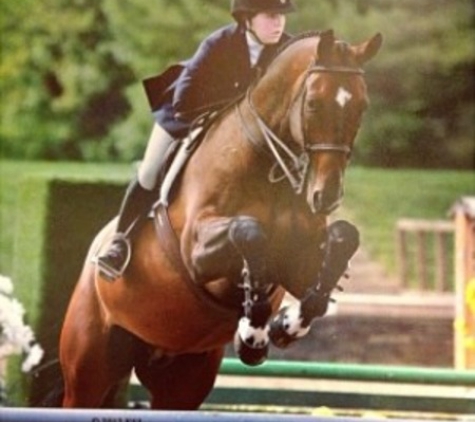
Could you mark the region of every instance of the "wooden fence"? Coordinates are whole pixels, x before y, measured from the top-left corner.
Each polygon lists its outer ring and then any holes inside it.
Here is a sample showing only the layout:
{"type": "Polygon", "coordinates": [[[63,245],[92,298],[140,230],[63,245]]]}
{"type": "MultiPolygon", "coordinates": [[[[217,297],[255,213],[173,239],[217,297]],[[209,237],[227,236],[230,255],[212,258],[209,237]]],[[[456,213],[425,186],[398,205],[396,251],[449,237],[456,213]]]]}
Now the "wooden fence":
{"type": "Polygon", "coordinates": [[[453,221],[439,220],[401,219],[397,223],[397,247],[399,270],[399,275],[402,287],[416,290],[441,292],[453,290],[453,275],[451,270],[453,266],[453,249],[454,225],[453,221]]]}

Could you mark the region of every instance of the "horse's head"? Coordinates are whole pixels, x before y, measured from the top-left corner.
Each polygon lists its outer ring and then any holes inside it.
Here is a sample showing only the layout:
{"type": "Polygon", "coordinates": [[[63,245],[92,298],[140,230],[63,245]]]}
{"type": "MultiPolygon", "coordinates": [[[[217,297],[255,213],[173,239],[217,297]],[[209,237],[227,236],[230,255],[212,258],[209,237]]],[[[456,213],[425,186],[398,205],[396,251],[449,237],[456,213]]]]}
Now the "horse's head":
{"type": "Polygon", "coordinates": [[[338,207],[343,193],[343,175],[351,154],[355,138],[364,112],[368,105],[366,86],[363,76],[362,65],[373,57],[378,51],[383,40],[380,34],[361,44],[355,46],[336,40],[331,30],[323,33],[319,36],[315,54],[304,73],[296,79],[289,117],[289,128],[291,137],[307,153],[308,161],[306,180],[306,200],[312,212],[328,214],[338,207]]]}

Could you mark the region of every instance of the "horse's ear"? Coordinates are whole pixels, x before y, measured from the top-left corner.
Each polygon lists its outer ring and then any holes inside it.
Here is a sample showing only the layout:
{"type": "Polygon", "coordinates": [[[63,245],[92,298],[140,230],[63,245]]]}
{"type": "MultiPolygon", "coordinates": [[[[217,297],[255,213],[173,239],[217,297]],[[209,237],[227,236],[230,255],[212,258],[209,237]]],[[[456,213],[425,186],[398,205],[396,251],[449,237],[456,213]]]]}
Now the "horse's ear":
{"type": "Polygon", "coordinates": [[[321,32],[320,35],[320,39],[317,46],[316,55],[316,61],[324,63],[328,61],[331,57],[332,50],[335,40],[334,31],[331,29],[321,32]]]}
{"type": "Polygon", "coordinates": [[[362,65],[374,57],[378,52],[382,45],[383,36],[378,32],[377,34],[367,41],[355,47],[356,55],[356,59],[359,64],[362,65]]]}

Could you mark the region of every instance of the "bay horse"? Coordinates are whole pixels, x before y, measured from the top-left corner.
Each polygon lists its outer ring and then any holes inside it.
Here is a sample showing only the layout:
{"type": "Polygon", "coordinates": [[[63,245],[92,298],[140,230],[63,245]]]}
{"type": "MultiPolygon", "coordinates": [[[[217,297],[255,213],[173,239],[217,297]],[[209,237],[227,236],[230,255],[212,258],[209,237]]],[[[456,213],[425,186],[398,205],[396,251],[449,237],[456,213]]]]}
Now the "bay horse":
{"type": "Polygon", "coordinates": [[[356,46],[336,39],[331,30],[297,37],[279,53],[262,76],[248,91],[247,95],[219,116],[209,129],[183,171],[169,205],[157,204],[153,219],[147,220],[133,238],[133,253],[124,275],[113,283],[102,280],[93,261],[94,254],[114,231],[116,222],[112,220],[94,239],[67,311],[60,338],[60,359],[64,381],[63,407],[94,407],[107,406],[130,376],[132,368],[151,396],[151,407],[157,409],[197,409],[213,387],[226,345],[234,339],[237,353],[246,364],[257,365],[265,360],[270,342],[282,348],[308,333],[312,319],[325,313],[331,293],[358,246],[358,233],[355,227],[343,220],[329,224],[329,215],[339,206],[343,193],[343,177],[368,100],[362,66],[378,52],[383,39],[379,34],[356,46]],[[298,305],[279,310],[285,291],[298,299],[298,305]]]}

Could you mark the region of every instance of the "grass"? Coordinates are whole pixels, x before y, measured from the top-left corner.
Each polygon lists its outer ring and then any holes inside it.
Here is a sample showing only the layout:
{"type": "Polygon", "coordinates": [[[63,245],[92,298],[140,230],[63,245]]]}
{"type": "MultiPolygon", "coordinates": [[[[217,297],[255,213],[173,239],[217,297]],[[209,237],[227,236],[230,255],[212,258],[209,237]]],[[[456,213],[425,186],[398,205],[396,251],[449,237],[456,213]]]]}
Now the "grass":
{"type": "MultiPolygon", "coordinates": [[[[392,273],[396,273],[395,250],[395,224],[399,218],[447,219],[450,208],[460,196],[475,195],[475,173],[467,171],[440,171],[371,169],[351,166],[346,175],[346,191],[343,208],[336,214],[350,219],[358,226],[362,235],[363,246],[392,273]]],[[[12,249],[15,221],[15,209],[19,182],[22,177],[49,175],[53,174],[58,177],[99,179],[106,180],[127,180],[133,175],[133,166],[125,164],[103,164],[23,162],[0,161],[0,274],[11,274],[12,249]]]]}
{"type": "MultiPolygon", "coordinates": [[[[14,232],[16,223],[16,209],[19,191],[19,187],[22,179],[36,176],[40,177],[45,176],[61,178],[65,177],[70,178],[97,180],[127,180],[133,175],[133,166],[126,164],[105,164],[71,163],[29,162],[0,161],[0,274],[10,276],[12,272],[13,250],[14,232]]],[[[32,206],[36,205],[32,202],[32,206]]]]}
{"type": "Polygon", "coordinates": [[[346,192],[343,209],[355,222],[361,230],[363,244],[373,257],[381,262],[389,272],[395,274],[397,267],[395,246],[395,228],[398,218],[434,219],[450,219],[450,210],[454,203],[461,197],[475,195],[475,172],[466,171],[414,170],[392,170],[357,168],[351,168],[346,177],[346,192]]]}

